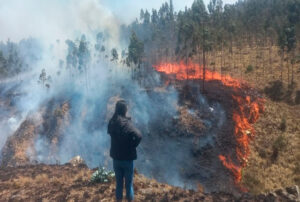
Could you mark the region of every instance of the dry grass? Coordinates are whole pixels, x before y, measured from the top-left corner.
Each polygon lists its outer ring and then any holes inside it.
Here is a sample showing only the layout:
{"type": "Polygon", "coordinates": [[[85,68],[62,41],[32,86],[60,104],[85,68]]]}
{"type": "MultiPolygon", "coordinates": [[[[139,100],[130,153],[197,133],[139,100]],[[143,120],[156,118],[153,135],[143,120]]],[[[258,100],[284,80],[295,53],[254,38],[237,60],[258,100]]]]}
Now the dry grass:
{"type": "MultiPolygon", "coordinates": [[[[215,55],[211,54],[208,55],[208,68],[212,70],[215,63],[215,70],[219,72],[233,76],[235,78],[240,78],[247,81],[258,89],[263,91],[270,83],[281,79],[281,61],[279,53],[279,50],[277,46],[271,46],[271,56],[269,51],[269,47],[244,47],[242,50],[242,56],[240,56],[240,52],[235,46],[233,49],[233,54],[230,54],[229,50],[225,50],[223,54],[223,63],[221,66],[221,52],[219,52],[215,55]],[[252,70],[250,72],[249,70],[250,65],[252,70]]],[[[283,65],[283,83],[286,88],[288,86],[287,82],[289,77],[291,81],[291,65],[287,61],[287,57],[285,57],[285,61],[283,65]],[[288,66],[290,67],[290,71],[288,71],[288,66]]],[[[295,99],[297,90],[300,90],[300,64],[298,63],[294,65],[294,81],[296,85],[292,99],[295,99]]]]}
{"type": "MultiPolygon", "coordinates": [[[[35,166],[18,167],[13,169],[9,168],[0,168],[0,201],[7,201],[11,200],[16,201],[113,201],[115,189],[115,182],[99,184],[91,184],[88,182],[93,171],[86,168],[73,167],[69,165],[63,166],[55,166],[37,165],[35,166]]],[[[148,179],[140,175],[135,175],[135,181],[134,186],[136,194],[136,201],[190,201],[200,201],[200,199],[208,201],[212,201],[212,196],[203,194],[202,192],[187,191],[164,184],[158,183],[154,180],[148,179]]],[[[231,195],[226,196],[228,200],[234,197],[231,195]]]]}
{"type": "MultiPolygon", "coordinates": [[[[297,102],[296,94],[300,89],[300,63],[294,65],[294,81],[296,84],[290,93],[288,90],[288,77],[291,81],[291,66],[287,61],[286,57],[282,68],[283,78],[282,89],[275,87],[271,93],[281,93],[282,98],[277,101],[272,101],[265,93],[266,101],[266,109],[264,114],[260,117],[259,121],[255,124],[256,136],[254,140],[251,144],[251,152],[247,167],[243,169],[243,183],[252,193],[261,193],[267,191],[289,186],[296,184],[300,186],[300,105],[291,105],[297,102]],[[288,70],[288,64],[290,68],[290,73],[288,70]]],[[[209,69],[213,70],[213,63],[215,63],[216,71],[238,78],[245,80],[258,90],[259,92],[264,93],[266,88],[271,84],[281,79],[281,60],[278,47],[274,46],[270,48],[268,47],[244,47],[241,52],[242,56],[237,48],[233,48],[233,55],[230,54],[228,50],[224,52],[223,58],[226,64],[221,65],[221,52],[217,53],[216,57],[213,55],[208,55],[209,69]]]]}
{"type": "Polygon", "coordinates": [[[296,184],[300,185],[299,183],[300,175],[299,171],[300,149],[300,125],[299,127],[300,119],[299,106],[292,106],[282,103],[275,103],[269,100],[266,103],[266,111],[255,126],[257,136],[251,146],[251,153],[248,165],[243,171],[243,182],[249,189],[252,193],[259,193],[284,187],[290,186],[296,184]],[[282,117],[286,117],[286,128],[284,131],[281,129],[282,117]]]}

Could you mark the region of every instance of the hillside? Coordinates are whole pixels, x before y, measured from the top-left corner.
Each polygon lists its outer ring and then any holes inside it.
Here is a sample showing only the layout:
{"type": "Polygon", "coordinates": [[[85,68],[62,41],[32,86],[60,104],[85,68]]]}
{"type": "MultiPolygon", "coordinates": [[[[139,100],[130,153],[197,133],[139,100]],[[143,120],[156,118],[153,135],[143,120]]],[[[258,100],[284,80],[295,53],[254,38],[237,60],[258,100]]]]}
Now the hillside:
{"type": "Polygon", "coordinates": [[[231,4],[221,0],[194,0],[191,6],[177,11],[175,1],[164,2],[159,9],[141,9],[138,17],[127,24],[100,1],[92,0],[63,2],[47,1],[43,7],[38,0],[23,3],[12,0],[4,7],[0,7],[0,17],[6,16],[0,36],[0,201],[112,201],[115,191],[114,182],[95,184],[90,183],[91,176],[98,166],[112,169],[112,162],[109,153],[111,139],[107,132],[108,123],[114,112],[117,101],[123,98],[128,105],[127,116],[142,133],[143,139],[137,150],[138,158],[135,162],[135,183],[136,201],[299,201],[300,169],[300,0],[239,0],[231,4]],[[26,15],[30,23],[39,20],[23,32],[16,33],[20,28],[18,23],[24,21],[26,15]],[[69,160],[78,155],[84,159],[84,163],[74,166],[69,160]],[[16,17],[10,13],[21,13],[16,17]]]}
{"type": "MultiPolygon", "coordinates": [[[[94,184],[88,183],[93,171],[89,169],[84,165],[72,166],[70,163],[65,165],[34,165],[18,167],[11,169],[12,167],[0,168],[0,200],[3,201],[104,201],[111,201],[114,196],[114,183],[94,184]]],[[[277,197],[275,193],[263,195],[255,196],[247,194],[237,197],[229,194],[221,193],[214,193],[208,194],[204,193],[199,189],[198,191],[186,190],[170,186],[166,184],[159,183],[152,179],[148,179],[139,174],[135,174],[135,181],[136,201],[216,201],[214,202],[226,201],[296,201],[297,190],[293,187],[285,190],[277,190],[277,197]]],[[[299,198],[299,189],[298,196],[299,198]]]]}

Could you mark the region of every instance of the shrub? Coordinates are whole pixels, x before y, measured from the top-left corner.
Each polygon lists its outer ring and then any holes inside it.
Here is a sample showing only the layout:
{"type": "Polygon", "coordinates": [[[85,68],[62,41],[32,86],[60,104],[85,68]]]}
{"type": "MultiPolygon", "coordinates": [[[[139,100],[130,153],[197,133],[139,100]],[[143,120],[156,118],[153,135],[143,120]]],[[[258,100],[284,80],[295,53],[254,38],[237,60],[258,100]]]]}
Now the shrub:
{"type": "Polygon", "coordinates": [[[284,150],[287,146],[287,140],[285,136],[281,135],[277,137],[273,144],[273,150],[272,159],[273,161],[277,160],[278,157],[280,152],[284,150]]]}
{"type": "Polygon", "coordinates": [[[287,127],[286,120],[285,116],[284,118],[282,118],[279,128],[280,130],[284,132],[285,130],[286,132],[287,127]]]}
{"type": "Polygon", "coordinates": [[[300,91],[297,91],[296,94],[295,102],[297,105],[300,104],[300,91]]]}
{"type": "Polygon", "coordinates": [[[261,191],[265,189],[265,186],[261,180],[257,177],[255,172],[254,171],[250,172],[249,171],[245,172],[243,170],[242,174],[243,184],[248,188],[251,193],[255,194],[259,194],[261,191]]]}
{"type": "Polygon", "coordinates": [[[252,65],[248,65],[248,66],[245,72],[246,74],[249,73],[253,72],[254,69],[252,65]]]}
{"type": "Polygon", "coordinates": [[[100,167],[98,170],[93,173],[90,181],[92,183],[104,183],[111,182],[113,179],[115,175],[114,172],[110,171],[109,171],[105,168],[104,167],[100,167]]]}
{"type": "Polygon", "coordinates": [[[264,90],[267,96],[274,101],[282,101],[284,99],[285,93],[285,89],[282,82],[278,80],[276,81],[274,81],[270,83],[269,84],[265,89],[266,90],[264,90]]]}

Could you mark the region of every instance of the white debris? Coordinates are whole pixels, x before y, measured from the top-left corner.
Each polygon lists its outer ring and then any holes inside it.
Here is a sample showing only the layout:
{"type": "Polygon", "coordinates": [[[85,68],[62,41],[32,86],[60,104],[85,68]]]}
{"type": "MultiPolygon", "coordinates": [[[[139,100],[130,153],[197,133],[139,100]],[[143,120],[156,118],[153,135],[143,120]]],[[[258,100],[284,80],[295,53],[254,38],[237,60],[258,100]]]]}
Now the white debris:
{"type": "Polygon", "coordinates": [[[77,165],[85,164],[85,162],[83,158],[79,156],[76,156],[70,160],[69,163],[73,164],[71,165],[74,166],[79,166],[77,165]]]}

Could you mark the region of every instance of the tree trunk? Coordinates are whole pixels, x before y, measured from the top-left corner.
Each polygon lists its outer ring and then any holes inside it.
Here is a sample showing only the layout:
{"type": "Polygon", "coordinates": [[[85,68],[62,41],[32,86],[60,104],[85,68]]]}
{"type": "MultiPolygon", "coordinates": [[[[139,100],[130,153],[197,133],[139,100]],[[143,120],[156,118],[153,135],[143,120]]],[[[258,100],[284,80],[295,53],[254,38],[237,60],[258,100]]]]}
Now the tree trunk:
{"type": "Polygon", "coordinates": [[[204,87],[205,83],[206,69],[206,57],[205,50],[203,50],[203,87],[202,92],[204,93],[205,89],[205,85],[204,87]]]}
{"type": "Polygon", "coordinates": [[[293,49],[292,56],[292,67],[291,72],[292,70],[291,74],[292,72],[291,84],[292,88],[294,84],[294,65],[295,61],[294,60],[295,56],[295,52],[293,49]]]}
{"type": "Polygon", "coordinates": [[[272,73],[273,73],[272,68],[272,42],[270,42],[269,51],[269,68],[271,72],[272,73]]]}
{"type": "Polygon", "coordinates": [[[240,56],[240,66],[241,64],[240,69],[241,73],[241,77],[242,79],[243,69],[242,54],[242,49],[241,47],[239,51],[241,52],[239,52],[240,56]]]}
{"type": "Polygon", "coordinates": [[[216,57],[216,53],[214,50],[214,61],[213,59],[214,63],[213,67],[212,80],[214,78],[214,74],[216,70],[216,61],[217,63],[216,57]]]}
{"type": "Polygon", "coordinates": [[[281,78],[280,76],[281,82],[283,82],[283,72],[284,58],[284,50],[282,50],[281,57],[281,78]]]}
{"type": "Polygon", "coordinates": [[[206,53],[205,48],[206,50],[205,43],[205,39],[206,41],[205,36],[205,31],[204,22],[202,25],[203,43],[202,46],[203,44],[203,84],[202,88],[203,87],[202,91],[204,94],[205,88],[205,83],[206,67],[206,56],[205,51],[206,53]]]}
{"type": "Polygon", "coordinates": [[[289,83],[290,85],[290,65],[288,64],[290,64],[289,60],[290,62],[289,55],[288,53],[287,56],[287,62],[288,74],[288,78],[287,83],[289,88],[290,87],[289,83]]]}
{"type": "Polygon", "coordinates": [[[221,79],[222,77],[223,62],[223,41],[220,43],[222,43],[221,46],[221,62],[220,69],[221,79]]]}

